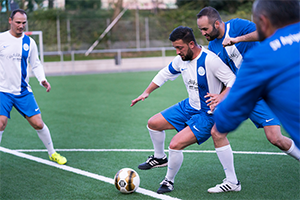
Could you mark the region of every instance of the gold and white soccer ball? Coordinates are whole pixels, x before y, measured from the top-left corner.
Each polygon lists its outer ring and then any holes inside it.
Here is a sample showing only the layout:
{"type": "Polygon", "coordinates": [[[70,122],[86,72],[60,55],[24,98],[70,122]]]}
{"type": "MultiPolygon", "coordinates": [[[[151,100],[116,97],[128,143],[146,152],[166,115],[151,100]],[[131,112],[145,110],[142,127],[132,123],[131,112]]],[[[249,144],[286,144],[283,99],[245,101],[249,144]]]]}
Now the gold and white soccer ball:
{"type": "Polygon", "coordinates": [[[140,178],[137,172],[134,170],[130,168],[123,168],[117,172],[114,178],[115,186],[121,193],[132,193],[136,191],[139,186],[140,182],[140,178]]]}

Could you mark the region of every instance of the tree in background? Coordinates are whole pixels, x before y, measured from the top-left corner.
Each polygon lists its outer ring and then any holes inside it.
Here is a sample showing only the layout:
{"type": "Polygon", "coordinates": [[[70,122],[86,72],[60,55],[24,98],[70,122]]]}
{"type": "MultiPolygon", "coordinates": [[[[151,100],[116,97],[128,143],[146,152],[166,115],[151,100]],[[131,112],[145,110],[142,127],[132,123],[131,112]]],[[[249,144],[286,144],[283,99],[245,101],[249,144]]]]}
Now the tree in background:
{"type": "Polygon", "coordinates": [[[89,9],[100,9],[101,7],[101,0],[65,0],[65,5],[67,10],[72,10],[89,9]]]}
{"type": "Polygon", "coordinates": [[[177,0],[176,3],[176,4],[179,8],[192,9],[199,8],[200,11],[203,7],[209,6],[213,7],[219,11],[220,12],[224,11],[222,12],[235,13],[238,9],[240,7],[251,6],[254,0],[209,0],[177,0]]]}

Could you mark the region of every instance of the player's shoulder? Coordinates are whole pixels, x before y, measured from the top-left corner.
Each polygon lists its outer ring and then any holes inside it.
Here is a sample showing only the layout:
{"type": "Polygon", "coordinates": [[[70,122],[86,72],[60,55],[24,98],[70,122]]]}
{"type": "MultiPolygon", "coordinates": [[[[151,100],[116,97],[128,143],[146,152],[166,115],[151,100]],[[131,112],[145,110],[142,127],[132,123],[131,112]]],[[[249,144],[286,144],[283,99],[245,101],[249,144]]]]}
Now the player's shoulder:
{"type": "Polygon", "coordinates": [[[187,61],[183,61],[181,57],[182,56],[177,55],[172,61],[170,64],[171,64],[174,69],[181,68],[179,67],[183,64],[185,64],[183,63],[187,61]]]}
{"type": "Polygon", "coordinates": [[[254,23],[246,19],[238,18],[234,18],[232,19],[228,20],[230,21],[225,22],[225,24],[229,23],[235,25],[243,24],[254,23]]]}
{"type": "Polygon", "coordinates": [[[206,55],[206,62],[211,62],[217,60],[221,59],[217,56],[219,55],[214,54],[216,53],[212,51],[208,49],[207,49],[204,47],[202,47],[202,51],[203,51],[202,53],[206,55]]]}
{"type": "Polygon", "coordinates": [[[0,32],[0,37],[1,35],[0,39],[4,39],[4,37],[8,37],[9,33],[9,31],[4,31],[6,32],[0,32]]]}
{"type": "Polygon", "coordinates": [[[230,23],[230,27],[236,31],[236,30],[243,29],[246,27],[251,26],[255,26],[255,24],[253,22],[246,19],[237,18],[233,18],[235,19],[232,19],[226,22],[225,24],[226,24],[230,23]]]}

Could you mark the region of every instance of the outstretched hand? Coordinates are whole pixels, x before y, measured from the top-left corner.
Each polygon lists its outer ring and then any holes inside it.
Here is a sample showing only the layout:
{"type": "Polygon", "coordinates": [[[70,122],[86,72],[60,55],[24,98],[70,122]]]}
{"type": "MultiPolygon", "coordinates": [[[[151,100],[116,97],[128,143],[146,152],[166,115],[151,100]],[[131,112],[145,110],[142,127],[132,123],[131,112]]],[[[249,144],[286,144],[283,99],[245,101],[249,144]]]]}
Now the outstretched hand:
{"type": "Polygon", "coordinates": [[[144,93],[142,94],[137,98],[133,100],[132,101],[130,106],[132,107],[133,106],[138,102],[140,101],[144,101],[149,95],[150,94],[144,93]]]}
{"type": "Polygon", "coordinates": [[[42,86],[46,88],[46,92],[50,92],[51,88],[51,87],[50,83],[45,80],[44,80],[41,82],[42,86]]]}

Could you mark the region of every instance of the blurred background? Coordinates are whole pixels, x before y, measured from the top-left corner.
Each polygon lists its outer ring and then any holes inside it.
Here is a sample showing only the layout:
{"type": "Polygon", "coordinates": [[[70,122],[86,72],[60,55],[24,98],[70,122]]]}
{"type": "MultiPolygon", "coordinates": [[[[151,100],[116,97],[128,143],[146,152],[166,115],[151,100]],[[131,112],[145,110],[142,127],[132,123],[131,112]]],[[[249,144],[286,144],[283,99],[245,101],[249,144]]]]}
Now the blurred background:
{"type": "Polygon", "coordinates": [[[43,61],[63,61],[74,60],[107,59],[115,59],[118,65],[118,58],[137,57],[143,57],[176,55],[168,38],[171,31],[179,25],[188,26],[192,28],[199,44],[204,45],[209,44],[201,34],[197,27],[196,18],[197,13],[205,6],[211,6],[217,9],[220,13],[224,21],[237,17],[251,20],[251,11],[253,0],[161,0],[0,0],[0,33],[9,29],[8,19],[12,10],[16,8],[21,8],[27,11],[28,16],[27,31],[41,31],[42,37],[42,42],[36,34],[31,35],[35,40],[43,54],[43,61]],[[90,54],[86,56],[87,50],[96,42],[90,54]]]}

